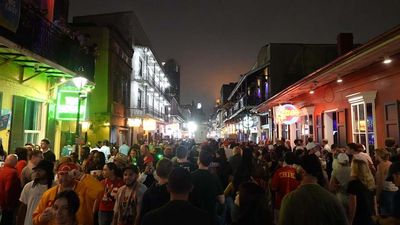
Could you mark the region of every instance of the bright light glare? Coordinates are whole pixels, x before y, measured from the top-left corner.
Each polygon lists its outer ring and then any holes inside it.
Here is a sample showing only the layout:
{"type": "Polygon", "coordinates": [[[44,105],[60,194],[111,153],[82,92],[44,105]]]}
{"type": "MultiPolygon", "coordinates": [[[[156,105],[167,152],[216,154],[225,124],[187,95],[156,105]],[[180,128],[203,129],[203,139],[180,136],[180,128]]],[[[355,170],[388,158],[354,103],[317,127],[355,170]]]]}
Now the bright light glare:
{"type": "Polygon", "coordinates": [[[389,64],[393,61],[389,58],[386,58],[383,62],[385,64],[389,64]]]}
{"type": "Polygon", "coordinates": [[[82,77],[76,77],[72,79],[73,82],[76,87],[80,89],[81,88],[87,84],[88,80],[86,78],[82,77]]]}
{"type": "Polygon", "coordinates": [[[197,109],[201,109],[202,108],[202,104],[201,103],[197,103],[197,109]]]}
{"type": "Polygon", "coordinates": [[[342,78],[338,78],[337,81],[337,83],[342,83],[343,81],[343,79],[342,78]]]}
{"type": "Polygon", "coordinates": [[[188,121],[187,128],[188,126],[188,131],[192,133],[196,131],[198,127],[196,123],[192,121],[190,121],[189,123],[188,121]]]}
{"type": "Polygon", "coordinates": [[[314,90],[310,90],[309,92],[310,94],[314,94],[316,92],[314,90]]]}

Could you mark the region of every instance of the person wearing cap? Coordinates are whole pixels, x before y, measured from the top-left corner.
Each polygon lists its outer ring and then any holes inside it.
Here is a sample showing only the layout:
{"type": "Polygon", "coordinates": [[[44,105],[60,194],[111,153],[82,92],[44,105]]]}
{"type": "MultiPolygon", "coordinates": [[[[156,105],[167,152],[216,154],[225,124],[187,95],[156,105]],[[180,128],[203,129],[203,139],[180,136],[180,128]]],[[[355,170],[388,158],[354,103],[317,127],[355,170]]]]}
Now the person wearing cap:
{"type": "Polygon", "coordinates": [[[54,174],[53,169],[53,165],[50,161],[42,160],[36,166],[32,168],[33,173],[32,175],[33,181],[28,182],[24,187],[19,198],[20,204],[19,210],[17,216],[17,225],[32,225],[32,215],[38,204],[44,192],[51,188],[53,186],[54,174]]]}
{"type": "Polygon", "coordinates": [[[334,169],[333,167],[332,175],[331,175],[329,188],[331,192],[335,193],[336,196],[346,210],[347,212],[348,204],[348,200],[347,187],[348,183],[350,180],[350,174],[351,170],[349,156],[345,153],[339,153],[337,156],[336,160],[338,164],[334,169]]]}
{"type": "Polygon", "coordinates": [[[6,157],[3,167],[0,170],[0,208],[2,211],[2,220],[0,221],[0,225],[9,225],[13,224],[14,216],[16,212],[18,203],[18,199],[21,189],[17,171],[16,166],[18,159],[17,155],[11,154],[6,157]]]}
{"type": "Polygon", "coordinates": [[[379,205],[380,215],[391,215],[393,208],[393,198],[398,189],[394,183],[386,180],[388,175],[389,169],[392,163],[389,159],[391,154],[387,149],[383,148],[379,148],[374,151],[376,152],[375,157],[376,161],[378,162],[376,176],[376,195],[377,201],[379,205]]]}
{"type": "Polygon", "coordinates": [[[77,218],[78,224],[91,225],[93,224],[93,219],[92,212],[93,208],[89,210],[87,207],[83,207],[88,200],[88,190],[85,186],[75,179],[76,175],[75,176],[74,171],[78,170],[77,164],[66,162],[59,165],[57,171],[58,185],[51,188],[44,193],[41,199],[33,214],[32,219],[34,225],[52,225],[56,224],[54,211],[52,209],[57,194],[63,191],[70,190],[75,191],[78,195],[81,203],[77,214],[77,218]]]}
{"type": "Polygon", "coordinates": [[[320,160],[313,154],[304,156],[301,161],[301,166],[299,169],[299,175],[301,178],[301,182],[299,187],[284,197],[282,201],[279,217],[279,225],[322,225],[320,224],[329,225],[348,225],[344,209],[340,203],[334,195],[321,186],[319,180],[323,179],[323,174],[320,160]]]}

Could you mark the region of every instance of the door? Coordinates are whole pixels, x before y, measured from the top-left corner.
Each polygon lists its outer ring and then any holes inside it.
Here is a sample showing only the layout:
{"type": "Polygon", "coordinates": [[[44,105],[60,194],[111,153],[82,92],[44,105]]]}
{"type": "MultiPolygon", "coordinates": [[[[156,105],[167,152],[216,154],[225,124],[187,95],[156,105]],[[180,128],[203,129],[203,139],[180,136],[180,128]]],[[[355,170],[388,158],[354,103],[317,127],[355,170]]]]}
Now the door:
{"type": "Polygon", "coordinates": [[[343,147],[347,145],[347,138],[346,121],[347,123],[346,114],[347,109],[343,109],[336,112],[337,130],[337,137],[336,135],[338,145],[339,147],[343,147]]]}
{"type": "Polygon", "coordinates": [[[25,107],[26,99],[23,97],[14,95],[13,97],[12,108],[11,129],[10,133],[9,146],[8,152],[10,153],[14,153],[17,146],[18,147],[24,146],[24,121],[25,107]]]}
{"type": "Polygon", "coordinates": [[[322,141],[324,137],[323,130],[324,126],[323,119],[323,114],[319,115],[317,115],[316,118],[316,129],[317,141],[318,143],[322,143],[322,141]]]}
{"type": "Polygon", "coordinates": [[[393,102],[385,103],[384,106],[384,111],[385,131],[385,137],[391,137],[395,139],[396,143],[400,143],[400,137],[399,118],[399,114],[400,108],[399,101],[395,101],[393,102]]]}

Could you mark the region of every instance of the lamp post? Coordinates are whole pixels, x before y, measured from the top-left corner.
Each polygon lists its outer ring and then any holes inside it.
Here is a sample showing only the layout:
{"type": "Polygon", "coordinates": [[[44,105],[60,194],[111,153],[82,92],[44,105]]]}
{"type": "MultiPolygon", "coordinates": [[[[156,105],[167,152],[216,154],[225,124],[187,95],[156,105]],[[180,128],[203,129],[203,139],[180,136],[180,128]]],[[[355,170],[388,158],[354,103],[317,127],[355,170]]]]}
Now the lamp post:
{"type": "Polygon", "coordinates": [[[77,112],[76,127],[75,134],[76,138],[75,152],[78,153],[79,151],[80,126],[79,122],[80,120],[81,106],[81,102],[82,88],[86,85],[88,81],[86,78],[82,77],[76,77],[72,79],[72,80],[74,84],[78,90],[78,107],[77,112]]]}

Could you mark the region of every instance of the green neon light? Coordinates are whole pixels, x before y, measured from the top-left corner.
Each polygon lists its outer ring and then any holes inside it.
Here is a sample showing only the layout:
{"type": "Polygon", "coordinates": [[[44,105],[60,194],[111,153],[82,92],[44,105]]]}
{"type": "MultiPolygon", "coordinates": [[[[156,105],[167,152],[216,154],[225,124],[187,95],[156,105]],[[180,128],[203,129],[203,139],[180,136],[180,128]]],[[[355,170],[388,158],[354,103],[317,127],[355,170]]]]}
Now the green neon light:
{"type": "MultiPolygon", "coordinates": [[[[66,90],[60,90],[58,93],[57,99],[56,114],[56,120],[72,121],[76,121],[77,117],[78,109],[79,93],[78,91],[66,90]]],[[[81,121],[85,120],[86,116],[86,108],[87,102],[86,98],[84,99],[81,98],[80,115],[80,121],[81,121]]]]}

